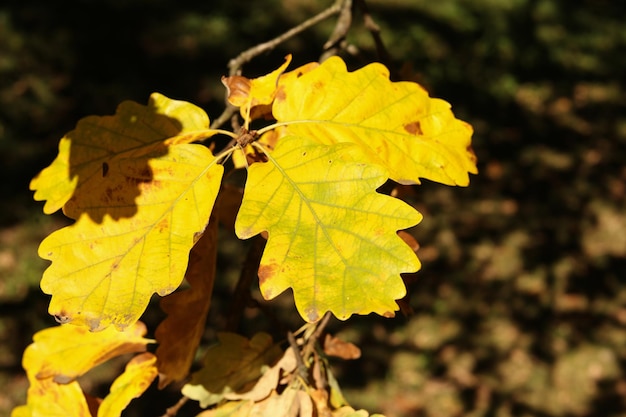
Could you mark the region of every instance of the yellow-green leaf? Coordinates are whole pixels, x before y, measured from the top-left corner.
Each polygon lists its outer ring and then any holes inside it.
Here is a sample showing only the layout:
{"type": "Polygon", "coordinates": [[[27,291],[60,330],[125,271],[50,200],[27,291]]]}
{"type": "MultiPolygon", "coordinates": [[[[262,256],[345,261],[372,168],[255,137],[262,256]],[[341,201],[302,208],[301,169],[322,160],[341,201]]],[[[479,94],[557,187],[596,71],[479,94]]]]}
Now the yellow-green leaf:
{"type": "Polygon", "coordinates": [[[62,206],[65,215],[78,220],[74,224],[51,234],[40,245],[39,256],[53,262],[43,275],[41,286],[44,292],[53,296],[48,310],[60,321],[87,325],[94,331],[112,324],[122,328],[135,322],[144,311],[152,294],[167,295],[180,286],[187,264],[189,251],[206,226],[220,186],[223,170],[207,147],[189,142],[214,135],[215,131],[208,129],[209,120],[204,111],[188,103],[172,100],[154,93],[147,107],[133,102],[122,103],[114,116],[88,117],[79,122],[76,129],[61,139],[58,158],[32,181],[31,188],[36,189],[35,199],[48,199],[44,210],[51,213],[62,206]]]}
{"type": "MultiPolygon", "coordinates": [[[[97,188],[109,188],[108,192],[119,196],[121,190],[108,186],[107,176],[118,168],[123,169],[128,161],[139,155],[151,153],[153,157],[165,154],[168,146],[178,143],[189,143],[195,140],[212,136],[215,132],[208,129],[209,123],[208,117],[202,109],[187,102],[172,100],[158,93],[153,93],[147,106],[130,101],[122,102],[113,116],[89,116],[80,120],[75,129],[63,137],[60,142],[58,155],[52,164],[31,181],[30,188],[36,191],[34,195],[35,200],[47,200],[43,211],[49,215],[61,208],[72,196],[89,195],[97,188]]],[[[135,163],[130,178],[134,178],[140,182],[150,178],[151,172],[144,159],[142,164],[135,163]]],[[[121,216],[128,217],[131,207],[117,207],[117,212],[105,211],[115,219],[121,216]]],[[[80,214],[71,210],[67,215],[73,218],[80,214]]],[[[103,213],[89,213],[100,220],[103,213]]],[[[115,204],[108,204],[109,208],[115,204]]]]}
{"type": "MultiPolygon", "coordinates": [[[[206,147],[193,144],[173,145],[167,154],[154,160],[151,155],[144,155],[128,162],[149,166],[153,172],[151,180],[139,184],[139,193],[135,200],[137,211],[132,217],[115,220],[106,215],[99,224],[83,213],[74,224],[52,233],[40,245],[39,254],[42,258],[51,260],[52,264],[44,273],[41,283],[42,291],[53,296],[48,310],[61,321],[85,324],[93,330],[101,329],[111,324],[121,327],[134,323],[144,311],[153,293],[163,296],[172,292],[180,285],[187,266],[189,251],[208,222],[220,185],[223,170],[206,147]]],[[[112,184],[124,181],[125,175],[121,172],[112,184]]],[[[107,189],[93,189],[93,195],[107,193],[107,189]]],[[[110,204],[116,205],[114,197],[110,204]]],[[[117,174],[109,172],[111,178],[117,174]]]]}
{"type": "Polygon", "coordinates": [[[237,392],[246,392],[250,390],[265,370],[282,356],[282,351],[278,346],[273,344],[272,337],[265,333],[258,333],[250,340],[240,335],[229,333],[218,333],[219,343],[208,349],[203,361],[204,367],[193,374],[191,381],[183,387],[183,394],[199,402],[203,408],[221,401],[226,393],[237,392]]]}
{"type": "Polygon", "coordinates": [[[124,373],[117,378],[111,386],[110,391],[99,406],[97,416],[100,417],[119,417],[131,400],[140,396],[150,385],[158,373],[156,366],[156,357],[150,353],[144,353],[133,358],[126,366],[124,373]]]}
{"type": "Polygon", "coordinates": [[[415,254],[395,232],[413,226],[421,220],[421,215],[405,203],[397,199],[377,193],[376,189],[388,179],[388,172],[383,166],[368,163],[361,148],[350,143],[321,146],[308,137],[287,137],[282,139],[266,163],[256,163],[250,166],[242,203],[235,225],[237,235],[243,240],[266,230],[269,236],[259,270],[261,292],[266,299],[272,299],[289,287],[293,288],[296,307],[304,319],[311,322],[318,320],[327,310],[343,320],[354,314],[374,313],[391,316],[398,307],[395,301],[405,295],[405,288],[399,273],[418,271],[420,264],[415,254]]]}
{"type": "Polygon", "coordinates": [[[273,115],[282,126],[280,130],[282,135],[295,135],[308,137],[320,144],[347,142],[355,143],[365,150],[370,160],[384,165],[389,171],[390,178],[398,182],[408,184],[419,183],[419,177],[451,185],[467,185],[469,181],[468,173],[476,173],[476,159],[471,148],[472,129],[470,125],[455,118],[448,103],[442,100],[430,98],[422,87],[413,82],[390,82],[388,69],[376,62],[353,72],[348,72],[343,61],[337,57],[331,57],[316,68],[298,77],[281,77],[279,90],[273,104],[273,115]]]}
{"type": "Polygon", "coordinates": [[[154,342],[143,337],[146,333],[145,325],[139,321],[129,327],[124,331],[119,331],[111,327],[99,332],[90,332],[86,327],[67,325],[62,325],[42,330],[34,335],[32,344],[28,346],[24,353],[23,360],[23,365],[28,375],[38,379],[52,378],[55,382],[64,384],[74,380],[96,366],[113,357],[128,353],[145,351],[148,343],[154,342]]]}

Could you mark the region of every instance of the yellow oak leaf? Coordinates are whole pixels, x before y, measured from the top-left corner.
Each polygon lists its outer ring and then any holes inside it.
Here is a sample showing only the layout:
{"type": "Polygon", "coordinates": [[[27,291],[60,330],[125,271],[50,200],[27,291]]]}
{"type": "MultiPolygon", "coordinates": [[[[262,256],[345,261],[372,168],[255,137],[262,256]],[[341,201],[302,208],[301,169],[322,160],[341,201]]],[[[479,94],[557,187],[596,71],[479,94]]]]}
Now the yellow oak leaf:
{"type": "Polygon", "coordinates": [[[162,299],[160,304],[167,317],[160,323],[155,332],[155,337],[159,345],[155,353],[158,358],[159,380],[159,389],[163,388],[173,381],[178,381],[183,379],[187,376],[201,338],[205,329],[206,316],[208,312],[215,278],[217,250],[217,219],[213,217],[202,236],[191,250],[189,261],[185,277],[191,288],[170,295],[162,299]]]}
{"type": "MultiPolygon", "coordinates": [[[[167,153],[167,146],[183,143],[187,143],[215,135],[215,131],[208,129],[209,123],[208,117],[202,109],[187,102],[172,100],[158,93],[153,93],[147,106],[130,101],[122,102],[113,116],[89,116],[80,120],[75,129],[63,137],[60,142],[58,155],[51,165],[43,170],[31,181],[30,188],[35,191],[34,200],[47,200],[44,206],[44,212],[50,214],[61,208],[72,196],[89,195],[96,189],[102,188],[104,194],[112,194],[111,198],[122,196],[125,204],[131,204],[134,186],[133,182],[144,182],[150,179],[152,173],[144,158],[141,164],[137,163],[133,164],[128,173],[131,180],[123,190],[109,185],[109,178],[117,169],[126,167],[128,161],[138,156],[150,154],[154,157],[167,153]]],[[[104,211],[115,218],[133,215],[132,206],[120,208],[118,203],[117,211],[104,211]]],[[[80,212],[81,207],[75,205],[74,210],[66,211],[66,215],[76,219],[80,212]]],[[[104,213],[89,213],[99,221],[104,213]]],[[[112,201],[108,206],[114,206],[116,201],[112,201]]]]}
{"type": "Polygon", "coordinates": [[[50,378],[57,383],[66,384],[74,380],[96,366],[116,356],[129,353],[146,351],[146,344],[155,342],[143,337],[146,333],[146,327],[142,322],[137,322],[123,331],[119,331],[112,327],[106,329],[100,332],[90,332],[87,328],[80,326],[62,325],[42,330],[36,333],[33,338],[33,343],[26,348],[23,358],[23,365],[29,376],[29,380],[50,378]]]}
{"type": "Polygon", "coordinates": [[[121,328],[135,322],[144,311],[152,294],[167,295],[180,286],[186,267],[189,251],[206,226],[220,186],[223,170],[207,147],[189,142],[212,136],[216,131],[208,129],[209,120],[203,110],[189,103],[172,100],[155,92],[147,107],[128,101],[121,104],[113,116],[90,116],[79,121],[76,128],[61,140],[58,157],[31,182],[31,188],[36,190],[35,199],[48,199],[43,211],[50,213],[61,207],[67,216],[77,220],[74,224],[50,234],[40,245],[39,256],[53,262],[43,275],[41,287],[44,292],[53,296],[48,310],[62,323],[71,322],[87,325],[95,331],[113,324],[121,328]]]}
{"type": "Polygon", "coordinates": [[[201,407],[205,408],[210,405],[215,404],[224,399],[226,394],[234,392],[247,392],[254,386],[266,367],[277,361],[282,355],[281,349],[273,343],[271,336],[265,333],[258,333],[250,340],[237,334],[229,333],[218,333],[218,343],[208,349],[203,361],[204,367],[193,374],[190,382],[184,386],[182,390],[183,394],[192,399],[199,401],[201,407]]]}
{"type": "Polygon", "coordinates": [[[299,76],[281,79],[280,88],[274,99],[272,112],[280,127],[279,131],[282,136],[294,135],[308,137],[320,144],[330,144],[342,142],[355,143],[365,150],[370,161],[384,165],[394,181],[405,184],[419,183],[419,178],[424,178],[450,185],[469,185],[469,173],[476,173],[476,159],[471,147],[472,129],[470,125],[455,118],[448,103],[439,99],[430,98],[422,87],[412,82],[390,82],[388,69],[376,62],[353,72],[348,72],[344,63],[339,57],[331,57],[315,68],[299,76]]]}
{"type": "Polygon", "coordinates": [[[158,371],[156,365],[156,357],[150,353],[144,353],[134,357],[126,366],[125,371],[111,384],[110,393],[103,400],[98,409],[97,417],[119,417],[131,400],[138,397],[145,392],[157,375],[158,371]]]}
{"type": "Polygon", "coordinates": [[[90,332],[85,327],[66,325],[45,329],[36,333],[33,338],[33,343],[26,348],[22,362],[30,384],[27,394],[27,404],[16,408],[12,413],[12,417],[40,416],[91,417],[88,404],[81,388],[75,379],[111,358],[128,353],[145,351],[147,344],[154,341],[144,338],[147,329],[140,321],[122,332],[109,328],[97,333],[90,332]]]}
{"type": "Polygon", "coordinates": [[[30,380],[30,385],[27,394],[27,404],[15,408],[11,413],[11,417],[92,417],[86,400],[80,385],[76,381],[66,384],[59,384],[55,382],[50,378],[30,380]]]}
{"type": "Polygon", "coordinates": [[[388,179],[388,172],[383,166],[368,163],[360,147],[350,143],[320,145],[308,137],[283,137],[265,163],[256,163],[250,166],[241,207],[236,220],[235,230],[238,237],[245,239],[264,231],[270,235],[259,268],[260,288],[265,299],[272,299],[289,287],[293,288],[296,306],[302,317],[309,322],[318,321],[327,310],[343,320],[354,314],[366,314],[373,312],[390,317],[398,307],[395,300],[403,297],[406,291],[400,273],[417,271],[421,265],[415,254],[395,232],[416,225],[421,219],[421,215],[407,204],[397,199],[377,193],[376,189],[388,179]]]}
{"type": "MultiPolygon", "coordinates": [[[[116,219],[105,216],[101,223],[94,222],[90,216],[83,213],[74,224],[50,234],[39,246],[39,256],[52,262],[41,279],[41,289],[52,296],[48,311],[60,321],[86,325],[95,331],[113,324],[121,328],[135,322],[144,311],[153,293],[163,296],[172,292],[181,284],[187,265],[189,252],[207,224],[220,186],[223,169],[205,146],[194,144],[173,145],[166,154],[154,160],[149,153],[128,161],[129,164],[147,165],[153,173],[151,179],[139,184],[140,192],[135,201],[137,211],[132,217],[116,219]]],[[[125,174],[110,174],[113,187],[124,181],[125,174]]],[[[100,195],[107,195],[107,189],[98,188],[93,190],[94,200],[100,195]]],[[[123,208],[128,201],[121,203],[113,198],[111,205],[120,204],[123,208]]]]}

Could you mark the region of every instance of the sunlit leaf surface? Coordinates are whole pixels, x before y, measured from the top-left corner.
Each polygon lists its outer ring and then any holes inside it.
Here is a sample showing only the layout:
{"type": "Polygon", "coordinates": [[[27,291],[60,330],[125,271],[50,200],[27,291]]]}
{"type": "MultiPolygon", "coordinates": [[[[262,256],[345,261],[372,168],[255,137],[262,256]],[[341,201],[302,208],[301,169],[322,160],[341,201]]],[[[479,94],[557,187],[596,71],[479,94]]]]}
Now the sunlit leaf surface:
{"type": "Polygon", "coordinates": [[[62,203],[66,215],[78,220],[74,224],[53,233],[42,242],[39,249],[40,256],[53,262],[42,278],[41,289],[52,296],[49,310],[59,321],[87,325],[94,331],[112,324],[122,328],[135,322],[144,311],[152,294],[166,295],[175,290],[182,280],[187,264],[189,251],[207,224],[221,181],[223,167],[217,163],[209,149],[203,145],[186,143],[201,137],[211,136],[214,132],[208,130],[208,117],[198,108],[188,103],[174,101],[154,94],[148,107],[129,102],[122,104],[115,116],[91,117],[82,120],[74,131],[62,140],[60,153],[54,163],[33,180],[32,186],[37,189],[36,198],[48,198],[49,211],[54,211],[62,203]]]}
{"type": "Polygon", "coordinates": [[[330,144],[342,142],[356,143],[366,151],[369,159],[385,166],[389,171],[390,178],[401,183],[419,183],[419,177],[451,185],[469,185],[469,173],[476,173],[476,159],[471,148],[472,129],[470,125],[455,118],[448,103],[442,100],[430,98],[422,87],[412,82],[390,82],[388,70],[381,64],[371,64],[353,72],[348,72],[343,61],[337,57],[331,57],[316,68],[297,77],[286,77],[282,79],[273,106],[273,114],[277,121],[287,126],[281,129],[283,135],[306,136],[321,144],[330,144]]]}
{"type": "Polygon", "coordinates": [[[303,137],[283,138],[267,163],[256,163],[250,167],[243,200],[235,226],[237,235],[244,239],[265,231],[270,233],[259,271],[261,291],[266,299],[274,298],[289,287],[293,288],[296,306],[302,317],[309,321],[316,321],[328,310],[341,319],[347,319],[350,315],[374,312],[384,315],[392,315],[397,308],[396,300],[404,296],[405,288],[399,273],[418,271],[420,264],[415,254],[395,232],[413,226],[421,220],[421,215],[402,201],[377,193],[376,189],[387,180],[387,171],[381,166],[363,162],[363,152],[353,144],[318,145],[313,140],[303,137]]]}

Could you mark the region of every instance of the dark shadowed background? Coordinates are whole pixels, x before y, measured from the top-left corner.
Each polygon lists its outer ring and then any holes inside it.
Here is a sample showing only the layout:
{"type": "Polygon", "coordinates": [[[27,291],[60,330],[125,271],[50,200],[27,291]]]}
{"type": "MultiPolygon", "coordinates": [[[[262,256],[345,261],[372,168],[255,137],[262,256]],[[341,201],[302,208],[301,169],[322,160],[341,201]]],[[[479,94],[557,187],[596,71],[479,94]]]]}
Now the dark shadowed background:
{"type": "MultiPolygon", "coordinates": [[[[626,164],[626,4],[607,0],[441,0],[369,0],[369,6],[392,60],[390,68],[396,78],[421,82],[432,95],[450,101],[457,116],[475,126],[474,145],[480,172],[467,188],[453,188],[425,181],[410,198],[426,219],[414,230],[424,268],[408,284],[413,315],[394,318],[356,317],[343,324],[334,320],[329,328],[362,347],[363,358],[349,363],[332,363],[351,405],[392,416],[496,416],[621,416],[626,415],[626,164]]],[[[330,5],[331,1],[297,0],[236,1],[148,0],[57,1],[3,0],[0,11],[0,416],[8,416],[12,407],[25,401],[27,382],[20,365],[21,354],[35,331],[56,324],[46,311],[48,299],[37,287],[45,263],[37,257],[37,245],[49,233],[67,222],[61,215],[45,216],[27,188],[31,178],[54,159],[58,140],[87,114],[113,114],[117,105],[128,98],[145,104],[153,91],[198,104],[214,119],[222,112],[224,91],[220,81],[229,60],[242,51],[279,34],[330,5]]],[[[335,22],[331,18],[244,66],[244,75],[256,77],[279,66],[288,52],[294,54],[294,66],[318,59],[335,22]]],[[[221,270],[205,342],[210,343],[221,326],[245,247],[225,232],[220,252],[221,270]]],[[[378,59],[373,41],[357,16],[348,38],[355,55],[345,57],[353,69],[378,59]]],[[[177,400],[174,390],[161,393],[151,389],[148,402],[134,401],[127,415],[158,416],[177,400]]],[[[250,337],[254,331],[272,329],[258,312],[250,311],[243,327],[250,337]]],[[[96,391],[113,376],[110,368],[96,369],[83,385],[96,391]]],[[[287,297],[269,305],[279,314],[287,312],[287,326],[299,326],[287,297]]],[[[190,406],[178,415],[195,415],[190,406]]]]}

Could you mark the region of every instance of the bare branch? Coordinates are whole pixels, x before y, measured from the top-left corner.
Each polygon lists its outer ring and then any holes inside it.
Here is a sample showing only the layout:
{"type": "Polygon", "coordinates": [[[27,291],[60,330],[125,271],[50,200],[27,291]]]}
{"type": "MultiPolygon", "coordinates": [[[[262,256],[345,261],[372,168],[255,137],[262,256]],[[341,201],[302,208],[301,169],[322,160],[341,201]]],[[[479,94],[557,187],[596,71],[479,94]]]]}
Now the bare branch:
{"type": "Polygon", "coordinates": [[[370,13],[365,0],[356,0],[356,5],[360,10],[362,14],[364,26],[368,29],[371,34],[375,44],[379,61],[389,68],[391,68],[392,61],[389,53],[384,45],[380,32],[380,28],[373,19],[370,13]]]}
{"type": "Polygon", "coordinates": [[[279,36],[269,41],[257,45],[243,52],[238,56],[230,61],[228,65],[229,69],[229,75],[236,75],[244,64],[248,62],[255,57],[274,48],[281,43],[297,35],[307,29],[335,14],[339,13],[343,0],[337,0],[334,4],[317,15],[310,18],[279,36]]]}
{"type": "MultiPolygon", "coordinates": [[[[297,35],[307,29],[326,19],[342,10],[342,3],[351,3],[351,0],[337,0],[334,4],[318,14],[310,18],[275,38],[266,42],[257,45],[241,53],[235,58],[230,60],[228,64],[229,72],[230,76],[239,74],[242,66],[257,56],[265,52],[273,49],[281,43],[297,35]]],[[[226,106],[222,114],[210,124],[213,129],[220,127],[230,119],[234,131],[238,131],[239,124],[236,107],[231,105],[226,99],[226,106]]]]}
{"type": "Polygon", "coordinates": [[[352,7],[353,3],[352,0],[343,0],[341,6],[341,10],[334,29],[328,40],[326,42],[323,47],[324,51],[320,58],[320,63],[331,56],[335,55],[342,49],[342,45],[345,41],[346,36],[352,24],[352,7]]]}
{"type": "Polygon", "coordinates": [[[166,413],[160,417],[175,417],[180,409],[189,399],[188,397],[184,396],[176,403],[176,404],[171,407],[167,408],[166,413]]]}

